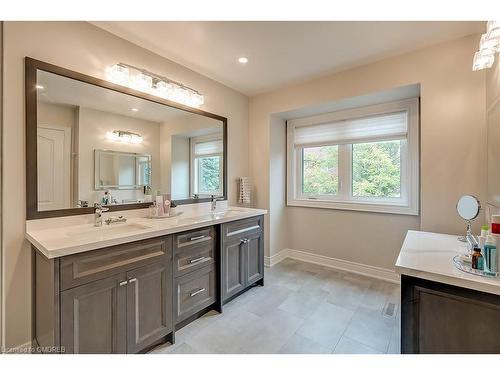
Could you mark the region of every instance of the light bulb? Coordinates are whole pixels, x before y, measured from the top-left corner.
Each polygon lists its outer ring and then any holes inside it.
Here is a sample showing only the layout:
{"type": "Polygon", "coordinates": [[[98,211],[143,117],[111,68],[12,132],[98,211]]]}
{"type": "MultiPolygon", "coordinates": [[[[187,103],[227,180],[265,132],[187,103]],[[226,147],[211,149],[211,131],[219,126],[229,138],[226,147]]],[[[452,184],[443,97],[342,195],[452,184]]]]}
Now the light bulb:
{"type": "Polygon", "coordinates": [[[114,83],[115,83],[126,86],[129,85],[129,76],[130,72],[128,68],[124,66],[117,64],[113,65],[113,66],[106,68],[106,75],[107,79],[114,83]]]}
{"type": "Polygon", "coordinates": [[[479,51],[475,53],[473,61],[473,65],[472,70],[475,71],[481,70],[486,68],[490,68],[493,65],[494,61],[494,54],[488,53],[484,53],[481,51],[479,51]]]}
{"type": "Polygon", "coordinates": [[[493,54],[500,51],[500,39],[496,38],[490,39],[487,34],[483,34],[481,37],[480,44],[480,51],[483,52],[484,50],[484,54],[493,54]]]}
{"type": "Polygon", "coordinates": [[[488,21],[487,24],[487,33],[488,39],[491,39],[500,38],[500,21],[488,21]]]}
{"type": "Polygon", "coordinates": [[[133,77],[132,84],[134,88],[140,91],[146,92],[150,92],[152,89],[152,77],[148,75],[141,73],[139,73],[133,77]]]}

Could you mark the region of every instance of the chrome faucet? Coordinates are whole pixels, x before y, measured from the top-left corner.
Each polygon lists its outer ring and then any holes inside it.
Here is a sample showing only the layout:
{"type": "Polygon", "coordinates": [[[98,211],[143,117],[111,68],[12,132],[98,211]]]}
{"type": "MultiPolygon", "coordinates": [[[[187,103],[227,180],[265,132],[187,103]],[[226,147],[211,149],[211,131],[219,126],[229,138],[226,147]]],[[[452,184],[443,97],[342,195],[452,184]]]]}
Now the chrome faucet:
{"type": "Polygon", "coordinates": [[[109,225],[115,223],[125,223],[127,220],[128,219],[122,216],[117,216],[119,217],[111,217],[106,219],[105,221],[106,225],[109,225]]]}
{"type": "Polygon", "coordinates": [[[211,211],[215,211],[217,206],[217,201],[221,201],[224,200],[224,197],[215,197],[213,194],[211,197],[211,211]]]}
{"type": "Polygon", "coordinates": [[[102,213],[107,211],[110,209],[102,206],[100,203],[94,203],[94,224],[97,228],[98,227],[102,226],[102,213]]]}

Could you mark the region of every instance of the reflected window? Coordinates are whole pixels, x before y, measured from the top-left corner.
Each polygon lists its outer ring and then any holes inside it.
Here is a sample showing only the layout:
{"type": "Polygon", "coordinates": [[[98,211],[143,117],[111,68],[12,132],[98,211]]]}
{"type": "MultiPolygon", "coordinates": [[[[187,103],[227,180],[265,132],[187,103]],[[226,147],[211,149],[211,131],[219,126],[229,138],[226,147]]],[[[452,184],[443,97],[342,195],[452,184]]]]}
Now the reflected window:
{"type": "Polygon", "coordinates": [[[218,136],[206,136],[202,137],[195,137],[191,138],[192,160],[192,171],[191,175],[193,196],[195,194],[200,196],[213,195],[222,195],[223,157],[223,140],[218,136]]]}

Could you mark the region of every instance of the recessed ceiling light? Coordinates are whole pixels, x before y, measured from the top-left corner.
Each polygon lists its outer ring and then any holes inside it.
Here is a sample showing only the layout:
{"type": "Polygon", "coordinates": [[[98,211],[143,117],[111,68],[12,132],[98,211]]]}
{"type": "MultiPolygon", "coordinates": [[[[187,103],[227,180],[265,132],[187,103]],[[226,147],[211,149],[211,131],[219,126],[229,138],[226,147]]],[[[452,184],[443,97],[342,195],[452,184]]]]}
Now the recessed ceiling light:
{"type": "Polygon", "coordinates": [[[134,112],[138,112],[138,109],[136,108],[132,108],[130,109],[134,112]]]}
{"type": "Polygon", "coordinates": [[[36,86],[35,84],[36,89],[44,90],[42,89],[46,88],[42,85],[37,84],[36,86]]]}
{"type": "Polygon", "coordinates": [[[248,58],[246,57],[239,57],[238,60],[238,62],[242,64],[246,64],[248,62],[248,58]]]}

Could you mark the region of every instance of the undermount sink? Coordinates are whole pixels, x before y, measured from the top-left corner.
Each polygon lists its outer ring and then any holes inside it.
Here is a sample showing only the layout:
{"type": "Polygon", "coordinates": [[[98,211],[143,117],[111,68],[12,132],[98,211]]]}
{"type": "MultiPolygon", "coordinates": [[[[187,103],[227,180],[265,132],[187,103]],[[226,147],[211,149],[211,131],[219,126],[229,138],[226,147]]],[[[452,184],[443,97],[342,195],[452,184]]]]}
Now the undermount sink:
{"type": "Polygon", "coordinates": [[[240,210],[236,209],[226,209],[228,210],[223,210],[209,213],[198,216],[193,217],[189,217],[181,219],[182,222],[195,223],[212,220],[222,219],[235,213],[241,212],[240,210]]]}
{"type": "Polygon", "coordinates": [[[96,226],[87,227],[69,232],[68,231],[67,236],[72,237],[76,236],[99,235],[115,235],[126,234],[131,232],[144,230],[152,228],[143,224],[135,223],[125,223],[121,224],[104,225],[101,227],[94,227],[96,226]]]}

